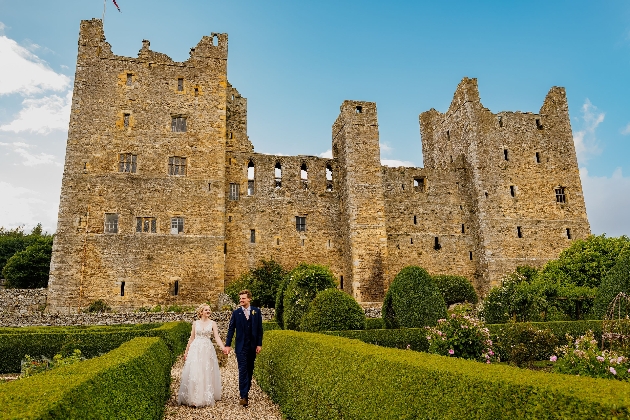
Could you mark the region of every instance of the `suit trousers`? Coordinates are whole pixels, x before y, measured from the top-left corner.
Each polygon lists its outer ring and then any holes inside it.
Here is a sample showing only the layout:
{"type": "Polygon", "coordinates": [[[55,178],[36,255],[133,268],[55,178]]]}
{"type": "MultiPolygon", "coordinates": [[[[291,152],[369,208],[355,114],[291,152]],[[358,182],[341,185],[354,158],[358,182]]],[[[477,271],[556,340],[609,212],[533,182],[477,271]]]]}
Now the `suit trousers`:
{"type": "Polygon", "coordinates": [[[243,348],[241,352],[237,352],[235,353],[238,365],[239,377],[239,388],[240,398],[248,398],[248,394],[250,389],[256,355],[255,349],[249,349],[243,348]]]}

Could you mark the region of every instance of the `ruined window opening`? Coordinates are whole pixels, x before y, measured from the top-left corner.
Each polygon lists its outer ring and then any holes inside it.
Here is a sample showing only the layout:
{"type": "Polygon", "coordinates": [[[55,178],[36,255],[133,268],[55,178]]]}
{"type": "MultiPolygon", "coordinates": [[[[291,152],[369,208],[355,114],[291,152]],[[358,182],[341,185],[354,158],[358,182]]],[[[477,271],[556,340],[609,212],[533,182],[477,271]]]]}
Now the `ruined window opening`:
{"type": "Polygon", "coordinates": [[[187,126],[186,122],[187,118],[182,116],[173,116],[172,119],[172,132],[186,132],[187,130],[187,126]]]}
{"type": "Polygon", "coordinates": [[[510,187],[510,193],[512,197],[515,197],[515,188],[512,184],[510,187]]]}
{"type": "Polygon", "coordinates": [[[256,241],[256,236],[255,229],[250,229],[250,243],[255,243],[256,241]]]}
{"type": "Polygon", "coordinates": [[[435,237],[434,240],[434,249],[436,250],[440,250],[442,246],[441,246],[439,242],[439,238],[437,237],[435,237]]]}
{"type": "Polygon", "coordinates": [[[341,275],[340,278],[340,289],[344,290],[343,289],[343,275],[341,275]]]}
{"type": "Polygon", "coordinates": [[[358,113],[362,113],[362,106],[356,106],[355,113],[360,114],[358,113]]]}
{"type": "Polygon", "coordinates": [[[571,234],[571,232],[570,228],[566,228],[566,231],[567,239],[572,239],[571,234]]]}
{"type": "Polygon", "coordinates": [[[509,160],[508,153],[508,149],[504,149],[504,160],[508,161],[509,160]]]}
{"type": "Polygon", "coordinates": [[[119,154],[119,172],[135,173],[137,168],[137,155],[127,153],[119,154]]]}
{"type": "Polygon", "coordinates": [[[199,94],[199,89],[195,87],[194,90],[194,96],[198,96],[199,94]]]}
{"type": "Polygon", "coordinates": [[[184,218],[182,217],[172,217],[171,220],[171,226],[170,233],[176,235],[184,232],[184,218]]]}
{"type": "Polygon", "coordinates": [[[276,238],[276,245],[278,245],[279,247],[280,243],[280,238],[276,238]]]}
{"type": "Polygon", "coordinates": [[[83,167],[84,170],[88,169],[87,168],[87,162],[84,162],[83,167]]]}
{"type": "Polygon", "coordinates": [[[520,226],[517,226],[517,234],[518,238],[522,238],[523,237],[522,232],[522,230],[520,226]]]}
{"type": "Polygon", "coordinates": [[[182,78],[178,78],[177,83],[177,91],[183,91],[184,89],[184,79],[182,78]]]}
{"type": "Polygon", "coordinates": [[[136,217],[136,232],[143,233],[157,233],[156,224],[156,218],[152,217],[136,217]]]}
{"type": "Polygon", "coordinates": [[[248,177],[248,182],[247,195],[250,196],[254,195],[254,191],[255,183],[254,179],[255,177],[255,167],[254,162],[250,160],[248,163],[247,171],[248,177]]]}
{"type": "Polygon", "coordinates": [[[333,173],[332,168],[330,164],[327,164],[325,169],[326,173],[326,191],[330,192],[333,191],[333,173]]]}
{"type": "Polygon", "coordinates": [[[231,100],[234,100],[235,98],[234,94],[231,95],[231,100]]]}
{"type": "Polygon", "coordinates": [[[413,182],[414,190],[420,192],[424,192],[425,188],[425,178],[423,177],[419,177],[421,178],[414,178],[413,182]]]}
{"type": "Polygon", "coordinates": [[[208,183],[208,191],[211,191],[211,183],[208,183]]]}
{"type": "Polygon", "coordinates": [[[330,250],[331,246],[331,241],[329,238],[328,243],[328,247],[330,250]]]}
{"type": "Polygon", "coordinates": [[[132,84],[132,73],[127,73],[126,78],[126,84],[127,86],[131,86],[132,84]]]}
{"type": "Polygon", "coordinates": [[[403,184],[401,184],[401,189],[404,190],[405,189],[405,185],[403,184]]]}
{"type": "Polygon", "coordinates": [[[450,155],[450,162],[453,163],[453,157],[454,156],[450,155]]]}
{"type": "Polygon", "coordinates": [[[473,259],[473,255],[472,251],[469,251],[469,259],[471,260],[473,259]]]}
{"type": "Polygon", "coordinates": [[[446,135],[447,133],[447,140],[450,141],[450,130],[447,130],[446,135]]]}
{"type": "Polygon", "coordinates": [[[229,200],[235,201],[239,200],[239,191],[240,185],[237,183],[230,183],[229,198],[229,200]]]}
{"type": "Polygon", "coordinates": [[[308,172],[306,163],[302,163],[300,170],[300,174],[302,187],[304,189],[308,189],[308,172]]]}
{"type": "Polygon", "coordinates": [[[232,220],[232,216],[228,216],[228,222],[230,222],[231,224],[232,220]]]}
{"type": "Polygon", "coordinates": [[[486,191],[484,192],[485,198],[488,198],[488,192],[486,191]]]}
{"type": "Polygon", "coordinates": [[[566,198],[565,187],[562,187],[560,186],[555,188],[556,202],[559,203],[566,203],[566,198]]]}
{"type": "Polygon", "coordinates": [[[124,113],[123,116],[123,123],[124,127],[129,127],[130,115],[129,113],[124,113]]]}
{"type": "Polygon", "coordinates": [[[410,240],[410,244],[413,244],[413,237],[411,237],[410,240]]]}
{"type": "Polygon", "coordinates": [[[233,132],[229,132],[228,137],[229,139],[233,139],[233,132]]]}
{"type": "Polygon", "coordinates": [[[536,152],[535,155],[536,163],[540,163],[540,156],[539,152],[536,152]]]}
{"type": "Polygon", "coordinates": [[[105,224],[104,229],[105,233],[118,233],[118,214],[110,213],[106,213],[105,216],[105,224]]]}
{"type": "Polygon", "coordinates": [[[218,35],[213,35],[212,38],[212,45],[214,46],[218,46],[218,35]]]}
{"type": "Polygon", "coordinates": [[[224,243],[224,251],[223,249],[224,255],[227,254],[227,243],[224,243]]]}
{"type": "Polygon", "coordinates": [[[282,186],[282,171],[281,164],[280,162],[276,162],[274,169],[274,180],[275,188],[281,188],[282,186]]]}
{"type": "Polygon", "coordinates": [[[305,240],[303,239],[301,239],[301,246],[303,247],[305,244],[305,240]]]}
{"type": "Polygon", "coordinates": [[[461,233],[465,233],[465,224],[462,224],[461,227],[461,233]]]}
{"type": "Polygon", "coordinates": [[[173,295],[176,296],[179,294],[179,282],[177,279],[174,283],[173,290],[173,295]]]}
{"type": "Polygon", "coordinates": [[[538,130],[542,130],[543,128],[543,126],[540,120],[541,119],[536,119],[536,125],[538,130]]]}
{"type": "Polygon", "coordinates": [[[498,119],[499,127],[503,127],[503,121],[501,116],[499,116],[498,119]]]}
{"type": "Polygon", "coordinates": [[[296,216],[295,221],[296,219],[296,230],[299,231],[306,231],[306,216],[296,216]]]}
{"type": "Polygon", "coordinates": [[[415,226],[417,223],[417,217],[415,214],[413,217],[413,222],[415,226]]]}
{"type": "Polygon", "coordinates": [[[125,281],[122,281],[121,283],[120,292],[120,296],[124,296],[125,294],[125,281]]]}
{"type": "MultiPolygon", "coordinates": [[[[186,176],[187,157],[172,156],[174,157],[169,157],[168,164],[168,174],[178,176],[186,176]]],[[[210,183],[209,186],[210,189],[210,183]]]]}

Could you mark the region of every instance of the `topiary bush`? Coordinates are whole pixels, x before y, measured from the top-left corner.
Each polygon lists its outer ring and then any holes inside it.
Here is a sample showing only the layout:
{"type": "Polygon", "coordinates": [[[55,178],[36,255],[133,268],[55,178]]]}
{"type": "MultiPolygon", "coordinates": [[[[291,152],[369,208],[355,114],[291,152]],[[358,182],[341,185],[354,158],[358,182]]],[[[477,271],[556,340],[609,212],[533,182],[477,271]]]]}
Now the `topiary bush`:
{"type": "Polygon", "coordinates": [[[288,285],[290,278],[287,274],[282,280],[279,285],[276,294],[275,308],[274,315],[275,320],[280,328],[284,328],[284,293],[288,285]]]}
{"type": "Polygon", "coordinates": [[[283,294],[283,312],[282,317],[284,329],[296,330],[300,327],[303,317],[307,313],[311,303],[319,291],[336,287],[335,278],[331,271],[327,267],[313,264],[301,264],[289,273],[287,286],[283,294]]]}
{"type": "Polygon", "coordinates": [[[446,305],[451,305],[457,303],[462,303],[467,302],[473,304],[478,303],[478,297],[472,284],[466,277],[453,275],[434,275],[433,279],[443,296],[445,301],[446,305]]]}
{"type": "Polygon", "coordinates": [[[618,293],[623,292],[630,296],[630,246],[620,254],[614,267],[606,275],[596,293],[593,308],[593,315],[598,319],[603,319],[606,314],[608,307],[618,293]]]}
{"type": "Polygon", "coordinates": [[[267,261],[263,259],[259,262],[257,267],[244,274],[226,287],[225,292],[235,303],[239,301],[238,292],[244,289],[249,289],[252,294],[252,299],[251,303],[253,306],[270,308],[275,306],[278,288],[286,274],[286,270],[279,264],[272,260],[267,261]]]}
{"type": "Polygon", "coordinates": [[[382,309],[382,313],[386,328],[421,328],[427,326],[435,326],[438,319],[446,318],[447,313],[445,301],[437,286],[427,271],[417,266],[407,266],[396,275],[386,294],[382,309]]]}
{"type": "Polygon", "coordinates": [[[365,328],[365,315],[363,310],[353,297],[340,290],[331,288],[319,292],[311,303],[307,313],[303,317],[299,330],[312,332],[323,331],[362,330],[365,328]]]}

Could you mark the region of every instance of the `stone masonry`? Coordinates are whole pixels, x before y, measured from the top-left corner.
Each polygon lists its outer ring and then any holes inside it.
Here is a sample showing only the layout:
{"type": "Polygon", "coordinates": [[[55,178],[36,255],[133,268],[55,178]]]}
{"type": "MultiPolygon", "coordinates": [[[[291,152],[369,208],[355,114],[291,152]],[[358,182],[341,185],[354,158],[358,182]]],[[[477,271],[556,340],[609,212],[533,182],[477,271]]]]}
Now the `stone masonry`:
{"type": "Polygon", "coordinates": [[[48,308],[51,312],[73,313],[100,298],[119,311],[154,305],[189,305],[215,299],[225,286],[263,259],[273,259],[289,269],[302,262],[329,265],[341,288],[366,305],[380,301],[396,273],[406,265],[420,265],[430,272],[466,275],[482,294],[518,265],[541,266],[576,239],[590,235],[577,164],[564,89],[552,87],[538,114],[514,112],[492,113],[481,104],[475,79],[463,78],[446,113],[430,110],[419,115],[425,168],[381,167],[376,103],[344,100],[332,129],[332,160],[310,156],[278,156],[255,153],[247,134],[247,101],[227,80],[227,34],[214,34],[201,40],[185,62],[174,62],[166,55],[151,51],[149,41],[144,41],[137,58],[115,56],[104,36],[101,20],[81,21],[77,65],[58,221],[49,281],[48,308]]]}

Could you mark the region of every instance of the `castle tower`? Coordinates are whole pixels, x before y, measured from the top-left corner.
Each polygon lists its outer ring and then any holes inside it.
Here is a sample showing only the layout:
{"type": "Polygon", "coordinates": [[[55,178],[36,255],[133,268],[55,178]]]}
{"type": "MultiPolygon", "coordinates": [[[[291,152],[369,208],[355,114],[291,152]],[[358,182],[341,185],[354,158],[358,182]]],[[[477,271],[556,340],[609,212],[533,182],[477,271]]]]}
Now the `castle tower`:
{"type": "Polygon", "coordinates": [[[103,299],[116,309],[162,304],[190,304],[208,300],[223,290],[224,263],[223,259],[225,191],[227,56],[227,34],[216,34],[202,39],[185,62],[175,62],[164,54],[153,52],[148,41],[144,41],[137,58],[115,56],[105,38],[101,20],[81,21],[76,72],[63,178],[57,232],[54,243],[48,297],[49,309],[54,312],[71,312],[84,307],[96,299],[103,299]]]}
{"type": "Polygon", "coordinates": [[[477,269],[478,283],[485,289],[498,283],[502,275],[521,265],[541,266],[569,246],[572,240],[586,237],[590,232],[581,185],[564,89],[555,87],[550,90],[539,113],[503,112],[494,115],[480,103],[476,79],[464,78],[458,87],[448,111],[444,114],[431,110],[420,115],[420,119],[425,167],[435,169],[444,168],[454,157],[463,161],[462,183],[469,186],[470,207],[474,216],[476,248],[480,256],[477,269]]]}
{"type": "Polygon", "coordinates": [[[382,301],[385,287],[387,252],[387,240],[384,203],[376,104],[371,102],[344,101],[340,108],[340,114],[332,128],[333,158],[337,160],[339,170],[340,229],[340,235],[342,239],[343,271],[345,275],[344,290],[350,293],[360,302],[375,302],[382,301]]]}

